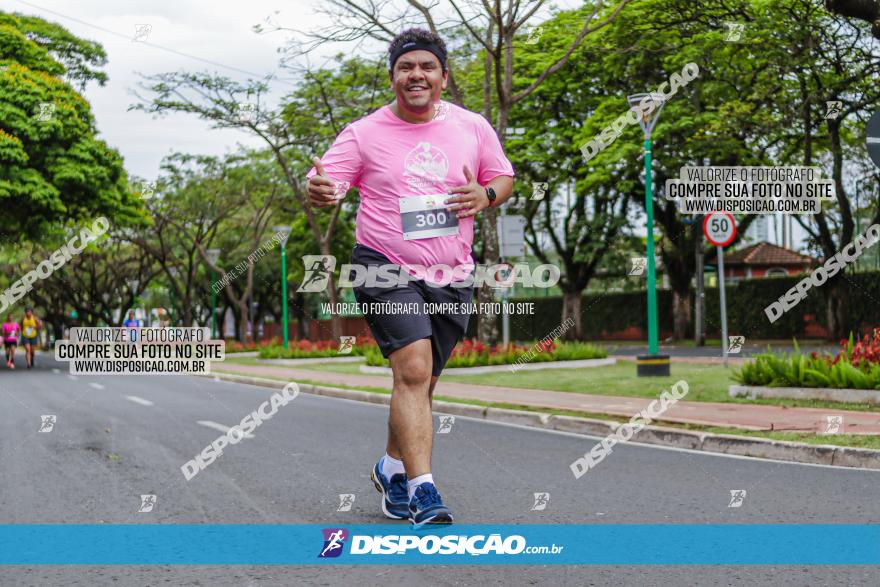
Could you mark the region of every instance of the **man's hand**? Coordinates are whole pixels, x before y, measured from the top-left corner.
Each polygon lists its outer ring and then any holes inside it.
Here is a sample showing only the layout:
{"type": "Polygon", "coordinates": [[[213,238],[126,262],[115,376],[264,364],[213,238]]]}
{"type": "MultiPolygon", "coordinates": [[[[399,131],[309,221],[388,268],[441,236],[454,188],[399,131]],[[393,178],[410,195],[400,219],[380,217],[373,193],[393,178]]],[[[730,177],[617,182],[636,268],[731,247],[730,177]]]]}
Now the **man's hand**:
{"type": "Polygon", "coordinates": [[[450,190],[450,194],[459,194],[446,200],[445,204],[456,204],[447,208],[451,211],[457,211],[457,218],[464,218],[476,215],[480,211],[489,207],[489,200],[484,187],[479,185],[468,167],[464,165],[463,170],[465,177],[469,182],[465,185],[457,187],[450,190]]]}
{"type": "Polygon", "coordinates": [[[341,201],[336,198],[336,190],[334,182],[328,177],[319,158],[313,156],[313,164],[317,172],[309,180],[307,188],[310,202],[315,206],[320,207],[326,207],[336,205],[341,201]]]}

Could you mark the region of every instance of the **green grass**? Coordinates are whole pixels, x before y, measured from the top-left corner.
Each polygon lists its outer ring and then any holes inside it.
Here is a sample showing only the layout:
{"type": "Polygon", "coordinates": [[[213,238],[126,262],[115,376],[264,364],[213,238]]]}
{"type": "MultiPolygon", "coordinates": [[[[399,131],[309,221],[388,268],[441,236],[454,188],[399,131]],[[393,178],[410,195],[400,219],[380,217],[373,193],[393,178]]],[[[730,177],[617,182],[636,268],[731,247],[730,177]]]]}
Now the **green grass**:
{"type": "MultiPolygon", "coordinates": [[[[598,395],[613,395],[631,397],[656,397],[680,379],[687,381],[689,388],[685,401],[703,401],[729,403],[774,405],[788,407],[802,407],[843,410],[880,412],[880,406],[869,404],[846,403],[822,400],[762,399],[730,398],[727,387],[735,382],[731,378],[731,370],[720,365],[705,365],[685,363],[674,363],[671,368],[672,376],[666,377],[637,378],[635,362],[618,360],[617,365],[583,369],[559,369],[539,371],[518,371],[514,374],[507,372],[465,376],[443,375],[440,381],[518,388],[547,390],[598,395]]],[[[307,366],[307,370],[361,375],[358,364],[316,364],[307,366]]]]}
{"type": "MultiPolygon", "coordinates": [[[[257,357],[240,357],[227,355],[224,360],[215,362],[216,365],[231,364],[235,364],[261,366],[272,366],[271,359],[261,359],[257,357]]],[[[296,366],[297,369],[307,367],[311,370],[315,366],[331,366],[335,363],[315,363],[314,365],[310,364],[305,364],[300,366],[296,366]]],[[[360,364],[363,364],[363,360],[359,363],[340,363],[340,365],[354,365],[354,372],[358,372],[356,367],[360,364]]],[[[288,365],[276,364],[275,367],[285,368],[292,367],[288,365]]]]}
{"type": "MultiPolygon", "coordinates": [[[[880,435],[818,435],[805,433],[783,432],[755,431],[732,428],[703,426],[658,420],[654,424],[665,427],[718,434],[725,434],[777,440],[860,448],[880,449],[880,435]]],[[[545,413],[553,415],[560,415],[589,418],[608,421],[621,422],[629,421],[628,417],[588,412],[524,406],[500,402],[489,402],[435,395],[434,400],[489,407],[545,413]]],[[[390,389],[365,386],[351,386],[340,384],[329,384],[319,381],[300,379],[300,383],[312,385],[378,393],[389,395],[390,389]]],[[[288,378],[273,376],[260,376],[268,379],[288,381],[288,378]]]]}

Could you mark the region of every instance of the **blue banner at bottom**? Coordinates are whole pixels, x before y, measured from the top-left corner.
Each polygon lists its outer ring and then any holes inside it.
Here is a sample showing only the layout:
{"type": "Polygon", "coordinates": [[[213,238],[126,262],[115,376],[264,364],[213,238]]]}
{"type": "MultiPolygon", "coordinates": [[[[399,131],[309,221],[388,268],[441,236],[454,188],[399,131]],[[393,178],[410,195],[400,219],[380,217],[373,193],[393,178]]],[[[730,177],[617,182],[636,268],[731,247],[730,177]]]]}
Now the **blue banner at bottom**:
{"type": "Polygon", "coordinates": [[[441,564],[694,565],[880,565],[880,525],[476,525],[456,525],[412,530],[408,524],[382,525],[0,525],[0,565],[232,565],[375,564],[441,564]]]}

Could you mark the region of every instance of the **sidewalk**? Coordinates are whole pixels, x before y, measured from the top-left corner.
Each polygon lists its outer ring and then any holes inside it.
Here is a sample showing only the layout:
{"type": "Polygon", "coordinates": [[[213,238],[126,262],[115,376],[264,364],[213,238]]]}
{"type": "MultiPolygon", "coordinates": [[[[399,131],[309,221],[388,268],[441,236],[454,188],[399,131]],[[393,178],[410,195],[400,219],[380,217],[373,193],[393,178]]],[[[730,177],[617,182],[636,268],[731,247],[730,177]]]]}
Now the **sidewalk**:
{"type": "MultiPolygon", "coordinates": [[[[842,432],[849,434],[880,434],[880,412],[867,412],[806,408],[789,408],[767,405],[678,401],[663,416],[663,421],[722,427],[769,431],[824,432],[827,415],[843,415],[842,432]]],[[[551,408],[631,417],[649,405],[652,399],[648,398],[595,395],[554,391],[499,387],[449,382],[440,380],[434,395],[454,398],[513,404],[529,407],[551,408]]],[[[344,385],[355,388],[366,387],[392,388],[391,376],[381,376],[337,373],[285,367],[212,363],[212,372],[226,372],[257,376],[281,377],[293,380],[308,380],[329,385],[344,385]]]]}

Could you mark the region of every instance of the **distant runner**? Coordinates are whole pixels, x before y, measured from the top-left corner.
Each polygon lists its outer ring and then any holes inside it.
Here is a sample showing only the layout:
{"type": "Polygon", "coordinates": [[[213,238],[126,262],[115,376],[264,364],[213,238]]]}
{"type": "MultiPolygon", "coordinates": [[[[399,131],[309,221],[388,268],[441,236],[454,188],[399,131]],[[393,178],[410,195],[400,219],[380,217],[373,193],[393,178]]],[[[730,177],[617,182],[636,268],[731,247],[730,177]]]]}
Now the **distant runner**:
{"type": "Polygon", "coordinates": [[[15,353],[18,342],[18,337],[21,332],[19,324],[15,322],[12,314],[7,314],[7,320],[2,326],[7,367],[11,369],[15,369],[14,360],[15,353]]]}
{"type": "Polygon", "coordinates": [[[29,369],[33,367],[34,361],[35,348],[38,343],[38,330],[42,328],[42,323],[39,318],[34,315],[32,308],[28,307],[25,311],[25,315],[21,322],[22,330],[22,341],[24,345],[27,367],[29,369]]]}
{"type": "Polygon", "coordinates": [[[135,316],[135,312],[131,310],[128,313],[128,318],[124,322],[124,326],[128,328],[135,328],[139,327],[139,323],[135,316]]]}
{"type": "Polygon", "coordinates": [[[407,266],[416,279],[403,286],[360,286],[353,289],[358,303],[377,306],[419,308],[413,313],[372,313],[365,317],[384,357],[388,358],[394,375],[386,453],[373,468],[371,478],[382,495],[382,511],[389,518],[410,520],[414,526],[453,523],[452,513],[443,503],[431,473],[433,430],[431,397],[437,381],[455,345],[465,335],[469,313],[427,314],[422,311],[423,303],[444,303],[461,308],[473,300],[474,287],[466,284],[475,266],[471,253],[476,213],[501,204],[512,194],[514,171],[492,126],[483,116],[440,99],[448,79],[446,43],[437,35],[421,29],[410,29],[394,37],[389,47],[389,80],[397,99],[345,128],[309,174],[308,192],[312,206],[336,206],[351,184],[359,189],[360,199],[356,221],[356,243],[350,263],[367,267],[387,265],[407,266]],[[446,276],[430,275],[414,266],[428,267],[443,264],[453,269],[452,279],[464,287],[453,287],[446,276]]]}

